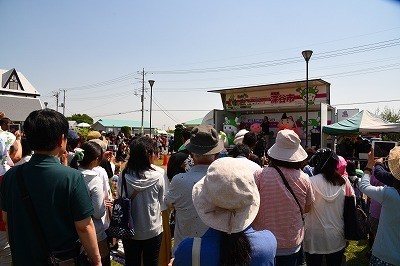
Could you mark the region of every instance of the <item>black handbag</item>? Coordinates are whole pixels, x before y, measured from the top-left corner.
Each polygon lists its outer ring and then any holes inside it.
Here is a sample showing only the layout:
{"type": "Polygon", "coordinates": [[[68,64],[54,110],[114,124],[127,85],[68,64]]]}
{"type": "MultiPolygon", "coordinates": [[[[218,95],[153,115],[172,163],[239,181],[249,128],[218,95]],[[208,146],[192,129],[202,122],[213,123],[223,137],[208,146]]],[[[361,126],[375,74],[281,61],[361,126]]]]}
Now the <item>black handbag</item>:
{"type": "Polygon", "coordinates": [[[346,183],[346,193],[344,203],[344,210],[343,214],[344,220],[344,227],[345,239],[350,240],[358,240],[367,239],[369,230],[368,218],[366,214],[363,210],[361,205],[359,201],[357,201],[355,195],[351,195],[348,192],[350,189],[346,183]]]}
{"type": "Polygon", "coordinates": [[[134,193],[130,198],[128,197],[125,175],[125,170],[122,173],[122,181],[120,197],[113,202],[113,207],[110,224],[108,230],[108,236],[120,239],[129,239],[133,237],[135,232],[133,225],[133,219],[131,213],[131,200],[135,197],[137,193],[134,193]],[[125,197],[123,194],[124,191],[125,197]]]}
{"type": "Polygon", "coordinates": [[[77,242],[73,244],[75,245],[69,249],[56,251],[51,251],[48,246],[43,230],[41,226],[36,212],[34,208],[33,203],[26,188],[23,176],[23,164],[17,170],[17,180],[19,188],[21,195],[22,201],[30,217],[36,234],[39,241],[38,241],[44,252],[47,256],[47,265],[60,266],[87,265],[89,265],[86,255],[82,251],[81,247],[81,243],[77,242]]]}

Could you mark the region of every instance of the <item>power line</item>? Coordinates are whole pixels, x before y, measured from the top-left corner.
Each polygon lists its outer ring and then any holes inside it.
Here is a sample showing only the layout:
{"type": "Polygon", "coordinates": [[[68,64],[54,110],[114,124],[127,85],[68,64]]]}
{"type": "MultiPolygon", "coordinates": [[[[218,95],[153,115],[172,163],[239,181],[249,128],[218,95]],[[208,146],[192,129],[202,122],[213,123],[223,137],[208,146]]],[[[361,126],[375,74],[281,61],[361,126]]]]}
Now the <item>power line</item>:
{"type": "MultiPolygon", "coordinates": [[[[189,74],[217,72],[230,71],[251,69],[283,65],[302,62],[304,61],[303,58],[297,57],[293,57],[289,58],[279,59],[274,60],[243,64],[226,66],[216,67],[203,68],[187,69],[176,70],[158,71],[152,71],[153,73],[158,74],[189,74]]],[[[399,38],[373,43],[347,48],[325,52],[319,53],[319,55],[313,57],[313,60],[319,60],[328,58],[341,56],[348,55],[370,51],[392,47],[400,45],[400,38],[399,38]]]]}
{"type": "Polygon", "coordinates": [[[138,74],[136,73],[131,73],[115,78],[105,81],[95,83],[87,85],[78,86],[76,87],[64,88],[62,89],[69,90],[83,90],[106,86],[121,82],[138,77],[138,74]]]}
{"type": "Polygon", "coordinates": [[[117,115],[132,113],[136,112],[140,112],[142,111],[141,109],[139,110],[128,111],[116,113],[111,114],[107,114],[92,116],[95,117],[105,117],[117,115]]]}
{"type": "Polygon", "coordinates": [[[126,90],[128,91],[122,91],[122,92],[105,95],[98,96],[94,96],[82,98],[83,97],[73,98],[67,98],[71,101],[87,101],[103,99],[114,99],[112,98],[116,96],[116,97],[125,96],[133,95],[131,90],[126,90]]]}
{"type": "MultiPolygon", "coordinates": [[[[396,70],[400,64],[391,64],[387,65],[379,66],[369,68],[350,71],[336,73],[310,77],[310,79],[323,78],[330,77],[351,76],[381,72],[386,71],[396,70]]],[[[238,85],[218,87],[208,87],[186,88],[166,88],[159,91],[164,93],[167,92],[189,92],[198,91],[211,90],[226,89],[230,87],[237,87],[246,86],[246,87],[262,85],[260,84],[248,84],[244,85],[238,85]]],[[[275,83],[287,82],[291,82],[287,80],[283,80],[285,81],[278,81],[275,83]]],[[[297,80],[293,80],[291,81],[295,81],[297,80]]]]}
{"type": "Polygon", "coordinates": [[[387,100],[373,101],[363,102],[347,103],[336,104],[332,104],[332,106],[339,106],[348,105],[352,105],[371,104],[381,103],[392,102],[400,102],[400,99],[396,99],[398,100],[387,100]]]}
{"type": "MultiPolygon", "coordinates": [[[[153,98],[152,96],[154,102],[161,110],[165,110],[165,108],[154,96],[153,94],[153,98]]],[[[170,117],[171,119],[178,123],[176,120],[180,120],[172,114],[170,113],[170,114],[171,115],[167,117],[170,117]],[[171,118],[170,116],[171,116],[174,118],[171,118]]],[[[148,91],[147,93],[146,91],[147,95],[149,95],[148,91]]]]}
{"type": "MultiPolygon", "coordinates": [[[[185,65],[189,65],[206,63],[222,61],[233,59],[241,58],[258,56],[272,53],[275,54],[278,52],[288,51],[292,50],[296,50],[304,48],[304,44],[303,46],[299,46],[295,47],[281,49],[270,51],[259,52],[257,53],[238,56],[234,56],[232,57],[219,59],[209,60],[200,61],[182,64],[179,64],[179,66],[185,65]]],[[[346,40],[362,37],[376,34],[380,33],[399,29],[400,27],[396,27],[392,28],[376,31],[363,34],[355,35],[341,38],[327,41],[311,43],[305,46],[309,47],[313,47],[317,45],[322,45],[341,41],[346,40]]],[[[164,68],[167,67],[171,67],[176,66],[178,65],[169,65],[167,66],[163,66],[164,68]]]]}
{"type": "MultiPolygon", "coordinates": [[[[108,87],[102,88],[100,89],[96,88],[95,93],[96,95],[100,95],[101,93],[118,90],[118,89],[123,88],[134,85],[140,83],[138,82],[128,82],[130,83],[126,83],[120,86],[112,87],[108,87]]],[[[70,94],[74,94],[75,93],[80,95],[78,96],[87,95],[94,95],[94,92],[92,91],[83,92],[78,90],[73,90],[68,92],[70,92],[70,94]]]]}
{"type": "MultiPolygon", "coordinates": [[[[153,73],[160,74],[185,74],[217,72],[243,70],[276,66],[303,62],[303,59],[298,57],[293,57],[289,58],[279,59],[274,60],[251,63],[218,67],[203,68],[182,70],[157,71],[153,71],[153,73]]],[[[313,57],[313,60],[319,60],[333,57],[349,55],[364,52],[372,51],[396,46],[400,45],[400,38],[397,38],[389,40],[383,41],[362,45],[319,53],[313,57]]],[[[87,90],[107,86],[134,78],[138,78],[142,73],[141,71],[137,73],[131,73],[115,78],[109,80],[81,86],[66,88],[63,89],[71,91],[78,90],[87,90]]]]}
{"type": "MultiPolygon", "coordinates": [[[[246,75],[233,76],[225,77],[212,78],[212,77],[192,79],[167,80],[157,80],[161,83],[174,83],[183,82],[187,83],[188,82],[199,81],[222,80],[233,79],[244,78],[264,76],[271,75],[288,74],[295,73],[303,73],[304,71],[302,68],[297,70],[290,70],[286,71],[270,72],[266,73],[264,72],[260,74],[246,75]]],[[[352,66],[371,64],[375,64],[381,62],[396,60],[400,59],[400,56],[390,57],[373,60],[369,60],[363,61],[353,62],[342,64],[333,65],[322,67],[313,67],[313,71],[329,69],[334,68],[340,68],[352,66]]]]}

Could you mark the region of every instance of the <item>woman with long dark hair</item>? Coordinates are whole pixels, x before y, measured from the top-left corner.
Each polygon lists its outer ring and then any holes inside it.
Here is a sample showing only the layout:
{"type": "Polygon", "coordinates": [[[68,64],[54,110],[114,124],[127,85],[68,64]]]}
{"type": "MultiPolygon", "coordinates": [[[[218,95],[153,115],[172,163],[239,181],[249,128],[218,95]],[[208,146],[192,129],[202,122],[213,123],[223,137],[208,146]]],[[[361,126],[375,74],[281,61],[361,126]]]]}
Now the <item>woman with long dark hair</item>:
{"type": "Polygon", "coordinates": [[[326,256],[326,262],[328,266],[341,265],[346,245],[346,240],[344,236],[344,222],[343,218],[344,202],[346,191],[346,181],[349,188],[351,186],[347,178],[341,176],[338,170],[339,157],[335,152],[327,148],[325,149],[319,149],[311,159],[310,163],[314,168],[314,176],[310,177],[315,197],[315,201],[312,205],[310,212],[307,215],[305,222],[305,229],[304,247],[307,265],[313,266],[322,265],[322,257],[326,256]]]}
{"type": "Polygon", "coordinates": [[[205,224],[210,227],[201,238],[187,238],[182,241],[175,252],[175,258],[172,265],[205,265],[209,266],[220,265],[226,266],[237,265],[274,265],[274,261],[277,243],[273,234],[269,230],[255,231],[250,225],[256,216],[260,205],[260,197],[253,176],[254,171],[248,168],[248,164],[243,159],[228,157],[224,157],[215,161],[209,166],[206,176],[194,185],[192,192],[193,202],[198,215],[205,224]]]}
{"type": "Polygon", "coordinates": [[[163,229],[161,211],[161,206],[164,196],[164,178],[162,174],[154,169],[151,165],[154,161],[158,152],[155,142],[150,137],[142,137],[132,142],[130,149],[130,155],[126,167],[123,171],[118,183],[119,191],[121,191],[122,178],[126,179],[128,195],[123,195],[131,199],[132,205],[131,213],[134,223],[135,234],[133,239],[124,239],[123,242],[125,254],[125,261],[126,265],[141,265],[142,260],[144,265],[158,265],[158,261],[163,229]]]}
{"type": "Polygon", "coordinates": [[[96,231],[98,245],[101,257],[102,265],[110,265],[110,254],[107,240],[107,236],[105,231],[107,227],[103,222],[106,214],[106,208],[104,199],[105,199],[103,187],[103,179],[93,169],[99,165],[102,159],[103,153],[101,146],[97,143],[89,141],[82,144],[80,148],[75,148],[75,155],[72,160],[70,166],[82,172],[92,203],[94,209],[94,213],[92,216],[96,231]]]}

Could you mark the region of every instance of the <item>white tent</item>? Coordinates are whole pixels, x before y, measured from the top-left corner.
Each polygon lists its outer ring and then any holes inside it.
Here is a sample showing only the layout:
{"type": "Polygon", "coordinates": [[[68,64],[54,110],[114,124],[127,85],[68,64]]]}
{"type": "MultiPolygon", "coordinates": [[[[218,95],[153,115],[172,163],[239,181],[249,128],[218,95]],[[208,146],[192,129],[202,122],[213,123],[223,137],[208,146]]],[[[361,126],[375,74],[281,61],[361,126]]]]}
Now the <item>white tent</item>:
{"type": "Polygon", "coordinates": [[[157,134],[163,134],[167,135],[169,133],[167,131],[158,129],[156,131],[157,134]]]}
{"type": "Polygon", "coordinates": [[[333,135],[365,133],[375,133],[400,132],[400,123],[389,123],[385,121],[373,114],[366,110],[364,110],[353,116],[347,119],[333,124],[328,126],[323,126],[323,133],[333,135]]]}
{"type": "Polygon", "coordinates": [[[82,128],[90,127],[90,124],[86,123],[82,122],[84,123],[80,123],[76,125],[77,127],[82,128]]]}

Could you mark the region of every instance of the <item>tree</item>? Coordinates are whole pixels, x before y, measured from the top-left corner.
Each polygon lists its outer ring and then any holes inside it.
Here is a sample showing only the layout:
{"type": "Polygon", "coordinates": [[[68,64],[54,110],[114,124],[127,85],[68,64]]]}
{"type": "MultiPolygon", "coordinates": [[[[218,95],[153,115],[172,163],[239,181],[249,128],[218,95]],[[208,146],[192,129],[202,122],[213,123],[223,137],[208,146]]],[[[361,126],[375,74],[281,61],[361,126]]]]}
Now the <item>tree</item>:
{"type": "Polygon", "coordinates": [[[79,128],[81,129],[77,129],[76,131],[78,134],[78,135],[82,137],[85,142],[87,140],[87,136],[90,130],[89,128],[79,128]]]}
{"type": "Polygon", "coordinates": [[[92,118],[86,114],[74,114],[69,117],[67,117],[67,120],[70,121],[75,121],[79,124],[80,123],[87,123],[91,125],[93,124],[93,118],[92,118]]]}
{"type": "MultiPolygon", "coordinates": [[[[397,112],[393,109],[391,109],[386,106],[382,112],[379,111],[379,108],[376,113],[379,117],[388,122],[395,123],[400,123],[400,110],[397,110],[397,112]]],[[[382,140],[399,141],[400,139],[400,133],[386,133],[382,134],[382,140]]]]}
{"type": "Polygon", "coordinates": [[[131,128],[128,126],[122,126],[120,131],[126,136],[131,133],[131,128]]]}

